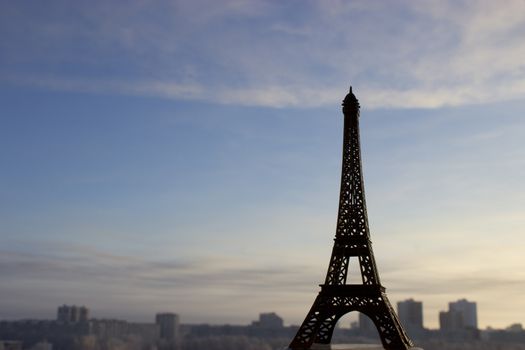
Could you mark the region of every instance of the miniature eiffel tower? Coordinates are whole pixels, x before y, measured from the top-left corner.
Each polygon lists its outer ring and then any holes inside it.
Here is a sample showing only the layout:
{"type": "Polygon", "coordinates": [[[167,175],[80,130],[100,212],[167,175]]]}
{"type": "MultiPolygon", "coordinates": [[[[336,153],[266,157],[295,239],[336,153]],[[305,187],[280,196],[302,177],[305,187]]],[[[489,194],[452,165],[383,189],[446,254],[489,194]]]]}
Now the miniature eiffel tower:
{"type": "Polygon", "coordinates": [[[359,103],[350,86],[350,91],[343,101],[342,106],[344,117],[344,134],[341,185],[337,226],[334,245],[325,282],[306,317],[289,347],[291,349],[310,349],[313,344],[330,344],[333,332],[337,322],[343,315],[353,311],[358,311],[368,316],[376,326],[384,348],[391,350],[407,350],[413,345],[399,321],[385,293],[385,288],[381,285],[372,249],[365,200],[361,158],[359,127],[359,103]],[[347,284],[349,259],[358,259],[362,282],[361,284],[347,284]]]}

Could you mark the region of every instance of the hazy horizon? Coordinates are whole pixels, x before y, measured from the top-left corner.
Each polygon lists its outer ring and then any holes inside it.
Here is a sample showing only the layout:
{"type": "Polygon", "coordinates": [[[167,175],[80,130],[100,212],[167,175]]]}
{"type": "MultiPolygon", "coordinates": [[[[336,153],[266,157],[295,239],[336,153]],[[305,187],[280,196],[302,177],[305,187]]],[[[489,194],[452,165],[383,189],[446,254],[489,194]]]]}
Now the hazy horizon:
{"type": "Polygon", "coordinates": [[[502,328],[523,320],[525,277],[523,253],[525,220],[525,40],[525,1],[458,1],[243,1],[132,1],[123,6],[113,1],[74,2],[55,0],[43,2],[1,2],[0,7],[0,223],[0,319],[53,317],[59,304],[87,305],[95,316],[150,321],[158,311],[178,312],[183,323],[249,323],[261,312],[275,311],[289,324],[301,324],[324,279],[334,238],[341,167],[342,120],[341,103],[351,84],[361,105],[361,136],[366,195],[373,247],[380,275],[392,304],[410,298],[423,301],[425,327],[438,328],[438,312],[447,309],[449,302],[464,298],[477,302],[479,326],[502,328]]]}

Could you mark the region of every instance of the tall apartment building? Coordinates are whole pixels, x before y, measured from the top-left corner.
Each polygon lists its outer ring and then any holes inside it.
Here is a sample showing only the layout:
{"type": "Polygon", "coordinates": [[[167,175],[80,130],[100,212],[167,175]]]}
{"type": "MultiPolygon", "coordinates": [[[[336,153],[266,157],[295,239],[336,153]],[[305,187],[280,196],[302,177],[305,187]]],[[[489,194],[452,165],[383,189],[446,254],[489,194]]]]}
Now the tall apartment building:
{"type": "Polygon", "coordinates": [[[448,331],[467,329],[477,329],[477,306],[475,302],[470,302],[465,299],[461,299],[457,301],[449,303],[449,310],[440,312],[440,329],[448,331]]]}
{"type": "Polygon", "coordinates": [[[476,329],[478,328],[477,315],[477,306],[476,302],[470,302],[465,299],[461,299],[457,301],[449,303],[449,310],[461,313],[463,320],[463,327],[467,328],[476,329]]]}
{"type": "Polygon", "coordinates": [[[161,339],[171,342],[177,342],[180,338],[180,325],[179,316],[174,313],[158,313],[156,316],[156,323],[159,327],[159,335],[161,339]]]}
{"type": "Polygon", "coordinates": [[[72,323],[87,322],[89,319],[89,309],[84,306],[68,305],[63,305],[57,308],[57,321],[65,323],[72,323]]]}
{"type": "Polygon", "coordinates": [[[399,318],[401,322],[408,332],[418,332],[423,330],[423,306],[422,302],[416,301],[413,299],[409,299],[397,303],[397,310],[399,318]]]}
{"type": "Polygon", "coordinates": [[[439,315],[440,331],[455,331],[463,329],[463,317],[461,313],[456,311],[449,310],[447,311],[441,311],[439,315]]]}

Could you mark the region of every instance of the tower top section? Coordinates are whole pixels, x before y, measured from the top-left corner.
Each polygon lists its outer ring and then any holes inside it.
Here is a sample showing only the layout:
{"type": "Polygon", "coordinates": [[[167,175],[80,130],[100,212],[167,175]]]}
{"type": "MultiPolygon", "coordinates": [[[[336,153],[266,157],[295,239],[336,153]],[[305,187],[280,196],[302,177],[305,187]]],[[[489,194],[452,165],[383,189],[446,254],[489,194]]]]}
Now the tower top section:
{"type": "Polygon", "coordinates": [[[344,99],[342,103],[342,108],[344,116],[345,115],[351,115],[355,114],[359,115],[359,110],[360,106],[358,100],[352,91],[352,86],[350,86],[349,92],[344,99]]]}

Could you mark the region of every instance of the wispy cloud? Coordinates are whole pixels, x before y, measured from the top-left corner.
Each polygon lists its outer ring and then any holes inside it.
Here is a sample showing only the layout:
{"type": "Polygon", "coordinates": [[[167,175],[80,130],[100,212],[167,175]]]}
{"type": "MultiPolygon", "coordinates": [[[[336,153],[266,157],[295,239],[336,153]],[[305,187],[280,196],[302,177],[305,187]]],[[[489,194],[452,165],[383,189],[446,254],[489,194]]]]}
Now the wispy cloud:
{"type": "Polygon", "coordinates": [[[171,82],[151,81],[131,81],[99,79],[73,79],[61,77],[27,77],[19,76],[15,77],[6,78],[6,80],[14,84],[20,85],[33,86],[39,88],[64,91],[75,91],[79,92],[121,94],[151,96],[155,96],[167,98],[190,99],[202,98],[203,92],[203,88],[195,84],[179,84],[171,82]]]}
{"type": "Polygon", "coordinates": [[[5,24],[15,35],[4,44],[9,53],[6,67],[31,65],[29,74],[18,69],[10,69],[14,82],[45,88],[103,93],[133,94],[178,99],[190,99],[230,104],[279,107],[317,106],[337,103],[349,83],[357,85],[366,108],[434,108],[523,98],[525,94],[525,43],[521,39],[525,30],[525,22],[522,17],[524,4],[520,1],[506,1],[504,5],[488,1],[470,2],[404,2],[393,4],[386,2],[301,2],[299,8],[287,3],[239,1],[220,2],[202,1],[161,6],[155,11],[155,3],[138,3],[122,11],[114,11],[117,4],[102,3],[78,12],[74,6],[65,6],[61,11],[75,14],[52,20],[50,13],[36,14],[25,9],[7,11],[5,24]],[[78,67],[76,77],[55,69],[62,62],[78,67]],[[22,32],[15,29],[21,22],[33,20],[39,25],[22,32]],[[13,39],[30,45],[13,44],[13,39]],[[42,61],[48,62],[46,66],[36,67],[42,61]],[[77,15],[82,21],[73,21],[77,15]]]}

